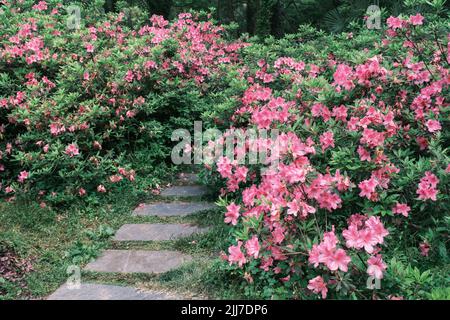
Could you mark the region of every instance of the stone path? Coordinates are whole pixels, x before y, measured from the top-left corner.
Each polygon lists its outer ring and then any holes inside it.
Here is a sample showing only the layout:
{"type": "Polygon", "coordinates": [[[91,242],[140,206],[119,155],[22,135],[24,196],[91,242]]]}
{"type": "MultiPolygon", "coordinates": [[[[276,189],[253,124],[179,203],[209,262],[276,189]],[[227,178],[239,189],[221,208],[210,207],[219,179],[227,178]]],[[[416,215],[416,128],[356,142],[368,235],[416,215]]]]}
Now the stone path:
{"type": "Polygon", "coordinates": [[[184,216],[188,215],[202,211],[211,209],[215,207],[215,205],[210,203],[198,202],[180,202],[161,202],[150,204],[145,204],[142,206],[137,208],[133,211],[133,215],[142,216],[184,216]]]}
{"type": "Polygon", "coordinates": [[[180,266],[185,262],[191,261],[192,257],[176,251],[158,251],[136,250],[106,250],[98,259],[88,264],[84,269],[88,271],[116,273],[163,273],[180,266]]]}
{"type": "Polygon", "coordinates": [[[185,224],[126,224],[118,230],[114,238],[115,241],[161,241],[172,240],[189,236],[193,234],[206,232],[208,228],[200,228],[196,226],[185,224]]]}
{"type": "Polygon", "coordinates": [[[178,177],[180,183],[185,184],[194,184],[198,182],[198,178],[197,174],[193,173],[180,173],[178,177]]]}
{"type": "Polygon", "coordinates": [[[150,292],[146,291],[139,291],[134,288],[114,285],[96,284],[81,284],[79,288],[71,288],[65,284],[48,297],[48,300],[179,300],[183,298],[177,295],[154,291],[150,292]]]}
{"type": "MultiPolygon", "coordinates": [[[[152,250],[105,250],[96,260],[87,264],[84,270],[93,272],[119,274],[141,273],[150,274],[160,274],[177,268],[188,262],[194,260],[192,256],[177,251],[165,250],[156,251],[152,250]]],[[[168,198],[182,199],[191,198],[200,198],[208,194],[208,188],[195,184],[198,177],[194,174],[180,174],[178,184],[162,191],[161,196],[165,199],[161,202],[151,203],[140,206],[131,213],[135,216],[152,216],[169,217],[178,216],[182,217],[214,208],[215,204],[198,201],[169,201],[168,198]]],[[[78,288],[72,288],[64,284],[47,298],[51,300],[162,300],[183,299],[180,295],[154,291],[139,291],[134,288],[107,284],[84,283],[78,288]]],[[[168,224],[162,223],[154,224],[145,223],[141,224],[125,224],[116,233],[113,240],[119,242],[167,241],[190,236],[194,234],[206,232],[209,228],[201,228],[197,226],[186,224],[168,224]]]]}
{"type": "Polygon", "coordinates": [[[160,195],[164,197],[178,197],[182,198],[189,197],[200,197],[205,195],[209,192],[207,188],[203,186],[192,185],[189,185],[185,186],[173,186],[161,191],[160,195]]]}

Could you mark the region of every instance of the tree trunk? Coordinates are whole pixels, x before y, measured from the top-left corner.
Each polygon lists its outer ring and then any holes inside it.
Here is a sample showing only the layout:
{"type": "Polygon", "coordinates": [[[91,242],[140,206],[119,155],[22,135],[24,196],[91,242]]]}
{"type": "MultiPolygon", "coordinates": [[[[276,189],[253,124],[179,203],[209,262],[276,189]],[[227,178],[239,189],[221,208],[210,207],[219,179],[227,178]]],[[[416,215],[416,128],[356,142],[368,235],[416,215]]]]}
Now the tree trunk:
{"type": "Polygon", "coordinates": [[[256,28],[255,33],[259,36],[263,38],[270,35],[272,30],[272,25],[273,9],[275,4],[278,0],[260,0],[260,4],[258,10],[256,24],[256,28]]]}
{"type": "Polygon", "coordinates": [[[114,12],[115,10],[115,0],[106,0],[104,6],[105,11],[108,12],[114,12]]]}
{"type": "Polygon", "coordinates": [[[220,11],[218,12],[221,22],[227,24],[233,21],[235,21],[235,0],[219,0],[219,9],[220,11]]]}
{"type": "Polygon", "coordinates": [[[160,15],[167,19],[169,16],[171,12],[173,1],[174,0],[166,0],[162,1],[158,0],[147,0],[147,4],[151,15],[155,14],[156,15],[160,15]]]}
{"type": "Polygon", "coordinates": [[[272,10],[271,29],[271,34],[275,36],[276,37],[282,37],[283,33],[282,14],[282,10],[281,1],[277,0],[274,5],[273,4],[272,10]]]}
{"type": "Polygon", "coordinates": [[[258,7],[257,0],[247,0],[246,3],[246,26],[247,32],[251,35],[255,35],[256,21],[256,14],[258,10],[258,7]]]}

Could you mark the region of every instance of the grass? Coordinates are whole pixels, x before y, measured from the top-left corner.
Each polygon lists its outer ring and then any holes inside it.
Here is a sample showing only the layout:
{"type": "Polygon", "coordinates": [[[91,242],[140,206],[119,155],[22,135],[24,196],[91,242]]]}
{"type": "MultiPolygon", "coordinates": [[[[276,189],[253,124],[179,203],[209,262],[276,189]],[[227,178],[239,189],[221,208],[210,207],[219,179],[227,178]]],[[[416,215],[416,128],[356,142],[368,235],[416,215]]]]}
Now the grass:
{"type": "MultiPolygon", "coordinates": [[[[107,197],[100,203],[88,205],[78,204],[59,212],[46,208],[41,208],[36,203],[20,200],[15,203],[0,203],[0,249],[4,248],[21,258],[30,259],[34,271],[24,273],[25,286],[0,278],[0,299],[43,299],[55,290],[68,279],[67,268],[72,265],[82,267],[100,254],[103,249],[147,249],[155,250],[166,249],[177,250],[193,255],[194,261],[176,270],[160,275],[130,274],[102,274],[82,271],[82,281],[128,285],[146,289],[170,290],[187,297],[203,297],[220,298],[229,296],[227,283],[219,282],[215,283],[209,280],[217,276],[217,262],[220,251],[225,249],[229,231],[223,222],[222,214],[217,210],[211,210],[185,217],[157,217],[131,216],[130,211],[144,199],[122,191],[107,197]],[[206,234],[194,235],[184,239],[164,242],[127,242],[121,243],[112,241],[111,236],[125,223],[190,223],[210,227],[206,234]]],[[[146,199],[152,201],[156,199],[146,199]]]]}

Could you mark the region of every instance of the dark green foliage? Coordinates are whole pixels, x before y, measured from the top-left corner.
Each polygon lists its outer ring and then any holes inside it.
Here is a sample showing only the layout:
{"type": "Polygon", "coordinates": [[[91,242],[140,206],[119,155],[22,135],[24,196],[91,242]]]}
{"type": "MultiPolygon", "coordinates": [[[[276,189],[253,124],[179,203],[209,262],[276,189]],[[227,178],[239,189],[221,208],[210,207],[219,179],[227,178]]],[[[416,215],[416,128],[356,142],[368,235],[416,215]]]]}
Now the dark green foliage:
{"type": "MultiPolygon", "coordinates": [[[[356,21],[360,25],[364,24],[364,18],[370,5],[377,5],[381,8],[384,18],[390,15],[396,16],[402,13],[406,13],[408,7],[413,7],[415,11],[421,11],[428,3],[424,0],[409,0],[405,1],[399,0],[322,0],[216,0],[212,1],[198,0],[173,0],[168,1],[148,0],[106,0],[105,5],[106,11],[116,11],[127,6],[136,6],[152,14],[159,14],[173,19],[178,13],[192,10],[202,10],[215,9],[215,18],[221,23],[228,24],[232,22],[238,23],[240,32],[261,37],[271,36],[280,37],[287,33],[295,33],[300,25],[309,23],[315,26],[334,33],[351,30],[351,23],[356,21]]],[[[440,0],[429,2],[438,5],[442,2],[442,9],[450,8],[450,2],[440,0]]]]}

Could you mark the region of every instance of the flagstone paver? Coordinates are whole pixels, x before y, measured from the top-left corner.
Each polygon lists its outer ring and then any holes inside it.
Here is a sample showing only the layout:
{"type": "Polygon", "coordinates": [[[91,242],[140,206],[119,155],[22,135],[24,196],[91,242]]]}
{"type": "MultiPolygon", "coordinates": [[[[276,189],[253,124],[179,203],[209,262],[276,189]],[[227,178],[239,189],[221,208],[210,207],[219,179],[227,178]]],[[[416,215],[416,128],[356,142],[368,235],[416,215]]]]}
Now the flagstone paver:
{"type": "Polygon", "coordinates": [[[192,260],[191,256],[175,251],[169,251],[165,250],[159,251],[135,250],[106,250],[98,259],[88,264],[84,269],[88,271],[118,273],[145,273],[154,274],[167,272],[180,266],[184,263],[192,260]]]}
{"type": "Polygon", "coordinates": [[[180,183],[187,184],[193,184],[197,183],[199,179],[197,174],[193,173],[180,173],[178,176],[178,180],[180,183]]]}
{"type": "Polygon", "coordinates": [[[209,189],[204,186],[196,185],[188,185],[182,186],[176,185],[178,186],[173,186],[165,189],[161,191],[160,195],[164,197],[199,197],[207,195],[209,193],[209,189]]]}
{"type": "Polygon", "coordinates": [[[115,241],[160,241],[171,240],[189,236],[193,234],[206,232],[207,228],[199,228],[199,227],[187,224],[124,224],[117,232],[114,238],[115,241]]]}
{"type": "Polygon", "coordinates": [[[84,283],[86,284],[81,284],[79,288],[71,288],[65,283],[46,299],[51,300],[178,300],[183,298],[178,295],[155,291],[139,291],[134,288],[114,285],[96,284],[92,284],[84,283]]]}
{"type": "Polygon", "coordinates": [[[160,203],[145,204],[135,209],[133,213],[134,215],[143,216],[184,216],[203,211],[215,208],[217,207],[214,203],[200,202],[158,202],[160,203]]]}

